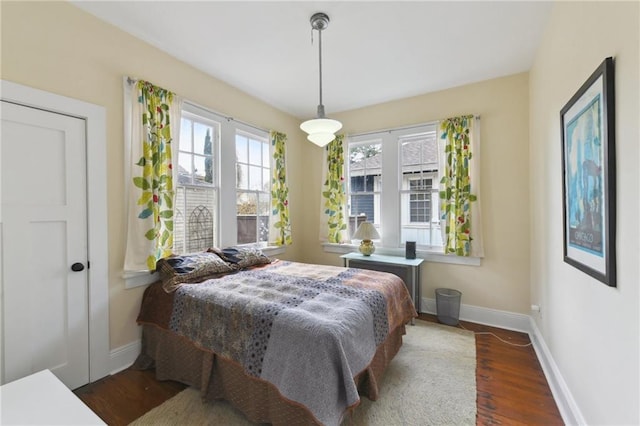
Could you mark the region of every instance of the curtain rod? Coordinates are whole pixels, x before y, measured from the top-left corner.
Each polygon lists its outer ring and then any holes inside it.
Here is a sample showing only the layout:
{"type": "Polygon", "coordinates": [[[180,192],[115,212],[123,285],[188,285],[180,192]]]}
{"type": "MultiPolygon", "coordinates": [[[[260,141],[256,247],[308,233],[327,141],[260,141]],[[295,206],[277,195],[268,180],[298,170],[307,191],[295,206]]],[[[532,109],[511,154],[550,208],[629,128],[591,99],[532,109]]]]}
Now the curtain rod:
{"type": "MultiPolygon", "coordinates": [[[[183,96],[181,96],[184,100],[184,102],[194,107],[201,109],[205,111],[216,115],[228,121],[233,121],[256,130],[263,132],[270,133],[270,130],[265,129],[243,121],[236,119],[233,117],[220,113],[209,108],[196,103],[187,99],[183,96]]],[[[126,82],[130,85],[134,84],[139,80],[126,76],[126,82]]]]}
{"type": "Polygon", "coordinates": [[[233,118],[235,117],[225,115],[206,107],[189,100],[184,99],[184,102],[194,107],[201,109],[205,111],[216,115],[228,121],[232,121],[251,128],[263,132],[270,133],[270,131],[252,124],[233,118]]]}
{"type": "MultiPolygon", "coordinates": [[[[442,120],[436,120],[419,124],[412,125],[401,127],[393,128],[389,128],[378,130],[359,133],[351,134],[346,135],[349,137],[356,137],[365,136],[382,133],[390,133],[400,131],[409,130],[426,126],[434,124],[442,120]]],[[[480,115],[473,115],[478,120],[480,120],[480,115]]]]}

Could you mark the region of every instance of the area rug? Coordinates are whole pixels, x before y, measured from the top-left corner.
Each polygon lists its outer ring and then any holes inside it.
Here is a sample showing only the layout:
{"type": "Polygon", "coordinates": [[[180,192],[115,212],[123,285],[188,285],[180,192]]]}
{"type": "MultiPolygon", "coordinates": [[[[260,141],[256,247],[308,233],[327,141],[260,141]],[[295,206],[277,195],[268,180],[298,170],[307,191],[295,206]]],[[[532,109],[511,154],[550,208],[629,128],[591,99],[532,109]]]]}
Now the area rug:
{"type": "MultiPolygon", "coordinates": [[[[405,425],[476,425],[476,361],[475,338],[472,332],[432,323],[416,320],[414,326],[407,326],[407,334],[402,347],[387,369],[382,379],[379,399],[375,402],[363,397],[359,406],[343,421],[342,426],[405,425]]],[[[252,425],[241,413],[224,401],[203,402],[198,391],[190,387],[130,424],[134,426],[151,425],[227,425],[231,426],[252,425]]]]}

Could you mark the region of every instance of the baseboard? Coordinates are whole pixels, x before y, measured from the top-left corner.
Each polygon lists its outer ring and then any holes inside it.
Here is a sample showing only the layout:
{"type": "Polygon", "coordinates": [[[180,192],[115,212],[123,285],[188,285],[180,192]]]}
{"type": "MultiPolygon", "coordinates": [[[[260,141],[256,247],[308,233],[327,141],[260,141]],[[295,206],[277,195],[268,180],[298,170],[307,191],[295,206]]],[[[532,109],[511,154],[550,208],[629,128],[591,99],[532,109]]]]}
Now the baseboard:
{"type": "MultiPolygon", "coordinates": [[[[469,305],[461,304],[459,319],[462,320],[515,331],[530,333],[530,317],[527,315],[469,305]]],[[[421,312],[437,315],[436,304],[436,299],[421,298],[421,312]]]]}
{"type": "Polygon", "coordinates": [[[110,374],[115,374],[131,366],[141,352],[141,341],[137,340],[128,344],[115,349],[111,350],[109,355],[110,361],[110,374]]]}
{"type": "Polygon", "coordinates": [[[548,347],[533,318],[530,317],[530,327],[531,331],[529,334],[535,351],[557,405],[564,422],[567,425],[585,425],[587,424],[583,416],[559,370],[548,347]]]}

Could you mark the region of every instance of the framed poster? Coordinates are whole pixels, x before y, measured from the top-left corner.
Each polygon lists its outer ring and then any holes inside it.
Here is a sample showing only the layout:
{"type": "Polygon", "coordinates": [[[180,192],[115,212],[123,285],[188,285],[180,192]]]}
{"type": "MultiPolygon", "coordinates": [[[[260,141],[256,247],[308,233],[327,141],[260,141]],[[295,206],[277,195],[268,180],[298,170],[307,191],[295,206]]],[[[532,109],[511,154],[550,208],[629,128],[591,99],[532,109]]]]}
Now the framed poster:
{"type": "Polygon", "coordinates": [[[614,60],[609,56],[593,73],[577,92],[561,110],[563,189],[564,261],[610,286],[616,287],[615,219],[616,215],[615,178],[614,79],[614,60]]]}

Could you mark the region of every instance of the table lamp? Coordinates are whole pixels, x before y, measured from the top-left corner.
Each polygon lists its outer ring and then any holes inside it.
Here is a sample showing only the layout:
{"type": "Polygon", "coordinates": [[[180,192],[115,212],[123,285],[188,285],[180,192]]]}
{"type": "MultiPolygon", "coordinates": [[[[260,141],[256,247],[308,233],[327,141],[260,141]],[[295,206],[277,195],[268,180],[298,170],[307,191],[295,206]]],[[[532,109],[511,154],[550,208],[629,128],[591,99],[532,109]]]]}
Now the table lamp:
{"type": "Polygon", "coordinates": [[[380,236],[373,224],[370,222],[364,221],[366,222],[361,223],[353,237],[355,239],[361,239],[359,250],[364,256],[369,256],[375,252],[375,247],[372,240],[375,239],[380,239],[380,236]]]}

